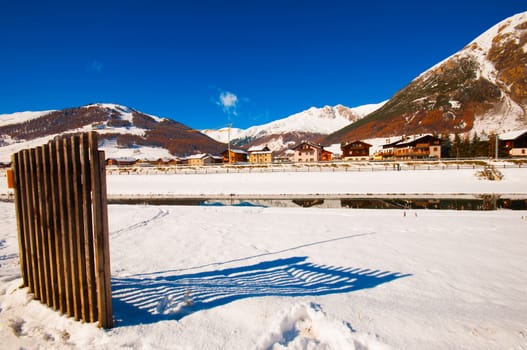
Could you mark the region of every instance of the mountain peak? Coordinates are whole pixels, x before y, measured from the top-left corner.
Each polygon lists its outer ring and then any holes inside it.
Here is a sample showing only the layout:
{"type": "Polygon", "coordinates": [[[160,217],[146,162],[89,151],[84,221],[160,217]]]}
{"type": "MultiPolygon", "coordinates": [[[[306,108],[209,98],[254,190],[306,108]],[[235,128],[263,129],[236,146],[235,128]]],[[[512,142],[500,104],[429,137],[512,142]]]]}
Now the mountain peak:
{"type": "Polygon", "coordinates": [[[527,127],[527,29],[527,11],[513,16],[497,24],[483,33],[458,52],[435,65],[421,74],[399,91],[381,108],[355,123],[338,131],[324,139],[324,143],[336,143],[350,139],[364,139],[409,134],[433,133],[438,134],[458,134],[500,132],[527,127]]]}
{"type": "MultiPolygon", "coordinates": [[[[297,142],[302,139],[314,140],[331,133],[358,120],[366,115],[382,106],[384,102],[377,104],[372,104],[351,108],[345,106],[341,104],[335,106],[311,107],[306,110],[266,124],[251,127],[245,130],[239,129],[231,129],[230,134],[230,139],[232,143],[238,146],[258,146],[267,144],[274,152],[279,152],[293,143],[297,142]]],[[[228,142],[228,134],[222,131],[207,130],[203,130],[204,133],[217,140],[223,142],[228,142]]]]}
{"type": "Polygon", "coordinates": [[[60,110],[40,112],[26,112],[0,116],[0,160],[8,160],[11,154],[23,148],[44,143],[60,134],[84,132],[95,130],[99,133],[101,142],[106,153],[107,157],[122,156],[141,158],[185,156],[196,153],[218,153],[224,150],[224,145],[184,125],[171,120],[146,114],[122,105],[102,103],[88,105],[60,110]]]}

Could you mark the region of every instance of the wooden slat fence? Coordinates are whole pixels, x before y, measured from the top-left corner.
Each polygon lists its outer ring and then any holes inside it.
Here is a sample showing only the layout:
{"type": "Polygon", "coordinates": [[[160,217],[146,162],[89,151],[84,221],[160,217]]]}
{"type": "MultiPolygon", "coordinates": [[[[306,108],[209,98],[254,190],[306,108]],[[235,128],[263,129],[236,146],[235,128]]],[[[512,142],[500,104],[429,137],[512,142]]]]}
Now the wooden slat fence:
{"type": "Polygon", "coordinates": [[[113,326],[111,295],[105,164],[104,152],[98,150],[97,132],[58,137],[43,146],[20,151],[12,156],[14,191],[17,218],[21,273],[24,285],[35,298],[61,313],[85,322],[98,322],[99,327],[109,328],[113,326]]]}

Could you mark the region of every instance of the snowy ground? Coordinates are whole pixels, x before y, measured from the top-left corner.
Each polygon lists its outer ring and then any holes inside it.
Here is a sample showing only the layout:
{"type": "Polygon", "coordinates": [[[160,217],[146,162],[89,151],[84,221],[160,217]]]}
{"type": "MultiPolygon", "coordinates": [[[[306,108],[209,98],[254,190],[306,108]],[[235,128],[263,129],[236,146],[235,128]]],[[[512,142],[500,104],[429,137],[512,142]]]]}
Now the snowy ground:
{"type": "MultiPolygon", "coordinates": [[[[111,205],[109,209],[113,302],[116,328],[104,331],[61,316],[31,298],[25,289],[18,289],[20,282],[15,215],[12,202],[0,204],[0,349],[65,348],[214,349],[527,349],[527,211],[421,211],[236,207],[135,206],[111,205]]],[[[443,172],[440,184],[424,185],[432,172],[407,172],[398,178],[395,192],[419,192],[458,191],[453,179],[464,183],[464,191],[526,193],[525,170],[506,169],[503,182],[484,181],[463,172],[443,172]]],[[[202,184],[204,191],[220,191],[208,175],[174,176],[172,181],[139,176],[119,176],[108,178],[109,192],[169,190],[194,192],[202,184]]],[[[223,187],[238,188],[225,179],[236,179],[241,188],[264,194],[268,185],[262,179],[223,178],[223,187]]],[[[311,187],[298,178],[288,185],[290,191],[321,190],[330,191],[332,187],[311,179],[311,187]]],[[[324,182],[341,184],[358,179],[331,177],[324,182]]],[[[353,186],[365,191],[376,187],[367,181],[363,186],[353,186]]]]}
{"type": "Polygon", "coordinates": [[[337,172],[333,173],[321,172],[299,173],[249,173],[193,175],[111,175],[107,177],[109,194],[147,194],[151,193],[182,194],[196,195],[201,194],[310,194],[314,193],[327,194],[389,194],[426,193],[430,194],[483,193],[518,193],[527,194],[527,167],[499,169],[505,176],[502,181],[488,181],[477,177],[478,170],[469,169],[451,170],[387,171],[365,172],[337,172]]]}

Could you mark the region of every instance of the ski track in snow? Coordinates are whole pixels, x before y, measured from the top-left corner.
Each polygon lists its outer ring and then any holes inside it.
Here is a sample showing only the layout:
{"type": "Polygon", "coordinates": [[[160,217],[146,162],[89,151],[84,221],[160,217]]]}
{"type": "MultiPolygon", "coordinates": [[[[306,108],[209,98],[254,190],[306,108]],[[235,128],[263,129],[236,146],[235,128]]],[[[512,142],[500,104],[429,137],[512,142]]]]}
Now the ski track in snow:
{"type": "Polygon", "coordinates": [[[132,224],[123,228],[113,231],[109,233],[112,239],[120,237],[123,233],[135,230],[153,223],[156,221],[160,220],[170,214],[170,210],[162,208],[157,208],[157,213],[151,217],[132,224]]]}

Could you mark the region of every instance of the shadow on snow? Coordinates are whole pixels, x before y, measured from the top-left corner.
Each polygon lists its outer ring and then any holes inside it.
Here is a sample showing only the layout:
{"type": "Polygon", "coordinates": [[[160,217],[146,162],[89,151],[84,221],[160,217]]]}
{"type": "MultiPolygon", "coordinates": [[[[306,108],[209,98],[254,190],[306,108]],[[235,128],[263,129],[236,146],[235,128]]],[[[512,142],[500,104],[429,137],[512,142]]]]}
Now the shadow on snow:
{"type": "Polygon", "coordinates": [[[410,275],[385,271],[357,268],[349,268],[320,265],[306,262],[307,257],[292,257],[263,262],[251,265],[189,274],[148,277],[144,274],[125,278],[112,278],[113,300],[113,308],[116,325],[120,326],[152,323],[164,320],[178,320],[185,316],[198,311],[212,308],[245,298],[272,296],[316,296],[349,292],[377,286],[410,275]]]}

